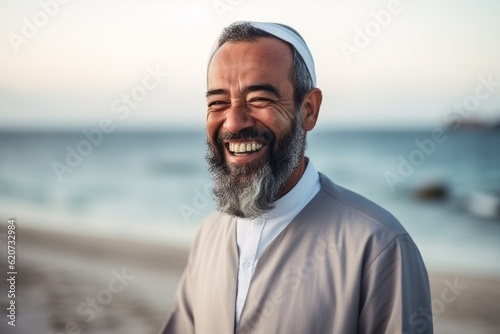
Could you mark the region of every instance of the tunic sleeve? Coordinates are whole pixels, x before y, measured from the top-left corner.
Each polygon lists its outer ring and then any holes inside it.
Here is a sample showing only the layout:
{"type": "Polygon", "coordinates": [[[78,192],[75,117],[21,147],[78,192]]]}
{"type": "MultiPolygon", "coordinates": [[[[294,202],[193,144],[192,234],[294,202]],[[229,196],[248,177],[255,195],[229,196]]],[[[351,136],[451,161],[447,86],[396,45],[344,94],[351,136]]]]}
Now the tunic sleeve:
{"type": "Polygon", "coordinates": [[[189,290],[188,289],[189,267],[188,265],[182,276],[179,284],[174,303],[167,317],[166,323],[160,332],[160,334],[187,334],[194,333],[194,326],[192,308],[192,303],[189,290]]]}
{"type": "Polygon", "coordinates": [[[197,231],[190,251],[186,267],[182,275],[177,288],[175,299],[167,316],[166,322],[159,333],[162,334],[188,334],[195,333],[193,310],[193,306],[196,301],[192,299],[196,295],[194,290],[195,286],[193,280],[193,268],[195,264],[197,256],[197,246],[199,242],[201,231],[201,229],[197,231]]]}
{"type": "Polygon", "coordinates": [[[416,246],[410,236],[405,234],[395,237],[367,266],[363,274],[361,292],[361,298],[358,333],[363,334],[401,333],[405,334],[416,333],[432,334],[433,332],[430,290],[427,272],[420,254],[416,246]]]}

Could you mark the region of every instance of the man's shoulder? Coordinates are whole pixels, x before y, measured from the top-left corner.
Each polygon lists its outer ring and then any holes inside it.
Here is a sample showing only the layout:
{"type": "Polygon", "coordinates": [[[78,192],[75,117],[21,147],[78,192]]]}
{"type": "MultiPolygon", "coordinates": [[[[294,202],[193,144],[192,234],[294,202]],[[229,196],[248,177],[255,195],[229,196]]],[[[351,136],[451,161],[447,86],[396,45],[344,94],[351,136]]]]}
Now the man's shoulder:
{"type": "Polygon", "coordinates": [[[328,177],[320,173],[320,177],[321,189],[314,199],[310,203],[312,213],[316,213],[326,218],[331,217],[345,228],[359,230],[369,234],[376,234],[380,233],[395,237],[399,235],[408,234],[400,222],[389,212],[384,208],[363,196],[355,192],[340,186],[331,181],[328,177]]]}
{"type": "Polygon", "coordinates": [[[191,254],[195,257],[208,251],[213,251],[219,247],[224,247],[233,240],[235,240],[235,220],[230,216],[217,211],[215,211],[208,216],[207,218],[203,220],[197,228],[191,247],[191,254]]]}
{"type": "Polygon", "coordinates": [[[201,222],[200,226],[198,226],[196,240],[201,238],[206,239],[213,239],[216,235],[225,234],[229,234],[234,227],[235,226],[232,225],[236,223],[234,218],[229,215],[222,213],[219,211],[214,211],[201,222]]]}
{"type": "Polygon", "coordinates": [[[198,228],[198,230],[212,230],[220,228],[226,227],[230,224],[231,224],[232,217],[219,211],[215,211],[211,213],[206,217],[205,217],[198,228]]]}

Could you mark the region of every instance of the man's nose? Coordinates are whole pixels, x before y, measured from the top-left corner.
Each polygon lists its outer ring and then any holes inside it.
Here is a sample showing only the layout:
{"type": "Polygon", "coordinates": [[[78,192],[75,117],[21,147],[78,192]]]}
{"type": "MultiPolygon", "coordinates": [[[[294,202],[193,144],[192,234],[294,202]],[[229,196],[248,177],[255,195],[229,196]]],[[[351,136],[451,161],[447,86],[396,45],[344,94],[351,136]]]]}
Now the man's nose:
{"type": "Polygon", "coordinates": [[[255,119],[250,115],[250,111],[247,106],[243,105],[244,106],[231,106],[227,112],[226,117],[224,124],[225,129],[230,132],[235,133],[247,128],[253,127],[255,124],[255,119]]]}

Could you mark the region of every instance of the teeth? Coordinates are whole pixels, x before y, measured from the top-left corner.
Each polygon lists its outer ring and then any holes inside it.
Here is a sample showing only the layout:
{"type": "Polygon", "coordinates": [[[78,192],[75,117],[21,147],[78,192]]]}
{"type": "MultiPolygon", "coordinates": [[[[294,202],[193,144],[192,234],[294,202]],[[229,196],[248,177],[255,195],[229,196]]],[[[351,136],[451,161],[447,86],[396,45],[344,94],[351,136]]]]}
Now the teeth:
{"type": "Polygon", "coordinates": [[[229,150],[234,153],[239,153],[254,152],[259,150],[264,146],[260,143],[256,143],[255,142],[251,143],[229,143],[229,150]]]}

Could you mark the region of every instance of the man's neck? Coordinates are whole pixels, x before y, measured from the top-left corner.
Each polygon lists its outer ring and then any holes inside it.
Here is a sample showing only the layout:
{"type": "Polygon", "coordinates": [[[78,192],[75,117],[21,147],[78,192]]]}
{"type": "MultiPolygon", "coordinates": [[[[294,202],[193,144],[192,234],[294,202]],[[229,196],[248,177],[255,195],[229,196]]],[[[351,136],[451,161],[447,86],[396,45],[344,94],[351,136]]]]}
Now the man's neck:
{"type": "Polygon", "coordinates": [[[308,162],[308,159],[303,155],[300,160],[299,164],[288,181],[285,184],[279,194],[279,198],[280,198],[287,194],[298,182],[301,178],[304,173],[305,170],[308,162]]]}

